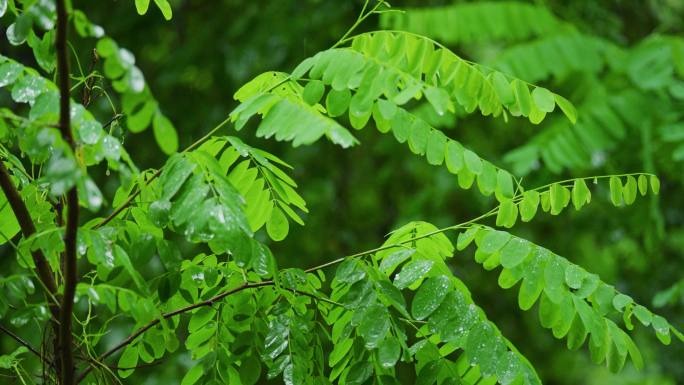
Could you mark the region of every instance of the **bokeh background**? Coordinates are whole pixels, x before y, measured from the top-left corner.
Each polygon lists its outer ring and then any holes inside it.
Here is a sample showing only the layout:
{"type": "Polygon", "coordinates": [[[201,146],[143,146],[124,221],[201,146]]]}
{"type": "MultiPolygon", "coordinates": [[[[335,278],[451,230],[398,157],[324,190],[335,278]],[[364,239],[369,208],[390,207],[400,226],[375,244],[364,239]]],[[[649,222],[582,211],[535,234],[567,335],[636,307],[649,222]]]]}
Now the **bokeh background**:
{"type": "MultiPolygon", "coordinates": [[[[637,81],[613,76],[610,64],[597,71],[570,70],[562,75],[532,80],[582,105],[593,88],[604,90],[607,96],[634,90],[641,96],[633,109],[635,119],[623,119],[625,134],[590,152],[588,160],[557,168],[542,159],[533,159],[521,166],[510,152],[534,142],[544,147],[543,134],[554,127],[532,125],[527,122],[458,115],[439,122],[447,135],[462,142],[493,163],[517,169],[528,187],[572,177],[643,171],[655,172],[661,177],[662,189],[658,198],[639,198],[634,205],[616,210],[599,190],[590,207],[580,212],[568,210],[559,216],[541,215],[531,223],[517,225],[511,232],[525,237],[581,265],[668,318],[676,326],[684,329],[684,150],[684,102],[666,91],[671,82],[678,82],[678,61],[674,56],[670,78],[661,79],[661,88],[643,89],[637,81]]],[[[359,0],[173,0],[174,18],[168,23],[153,5],[145,16],[137,16],[132,0],[73,1],[123,47],[133,52],[151,90],[179,133],[181,148],[193,142],[226,117],[236,104],[231,97],[241,84],[267,70],[290,71],[303,59],[331,46],[354,23],[364,3],[359,0]]],[[[379,245],[388,232],[409,220],[424,220],[442,227],[463,222],[493,208],[493,201],[474,191],[460,190],[455,177],[439,167],[433,167],[390,138],[370,129],[355,133],[362,144],[346,151],[325,141],[306,147],[293,148],[290,144],[258,139],[249,127],[238,134],[226,127],[223,134],[237,135],[250,144],[270,151],[294,166],[293,175],[310,210],[303,227],[294,224],[286,241],[270,245],[281,267],[307,267],[379,245]]],[[[651,334],[637,332],[636,338],[648,365],[639,373],[629,366],[617,376],[591,363],[588,351],[570,352],[536,321],[536,311],[519,311],[515,291],[504,292],[496,285],[497,273],[481,271],[466,251],[452,258],[453,269],[471,289],[474,298],[514,344],[529,358],[547,384],[684,384],[684,345],[675,340],[670,347],[662,347],[651,334]]],[[[545,7],[580,33],[630,51],[658,36],[684,36],[684,0],[539,0],[531,3],[545,7]]],[[[151,130],[138,134],[126,134],[125,144],[140,168],[159,167],[166,158],[155,145],[151,130]]],[[[448,45],[461,56],[494,65],[516,41],[474,41],[448,45]]],[[[178,383],[188,363],[187,357],[179,356],[176,362],[138,371],[125,382],[148,385],[178,383]]],[[[455,1],[394,1],[392,7],[431,7],[459,3],[455,1]]],[[[76,47],[86,64],[94,44],[84,41],[76,47]]],[[[107,183],[107,174],[101,173],[99,184],[110,197],[117,183],[107,183]]],[[[379,29],[379,17],[372,16],[358,30],[379,29]]],[[[31,52],[12,52],[31,63],[31,52]]],[[[630,60],[629,56],[608,58],[604,61],[630,60]]],[[[0,336],[0,348],[11,342],[0,336]]],[[[2,42],[1,50],[15,50],[2,42]]],[[[577,61],[585,60],[580,49],[577,61]]]]}

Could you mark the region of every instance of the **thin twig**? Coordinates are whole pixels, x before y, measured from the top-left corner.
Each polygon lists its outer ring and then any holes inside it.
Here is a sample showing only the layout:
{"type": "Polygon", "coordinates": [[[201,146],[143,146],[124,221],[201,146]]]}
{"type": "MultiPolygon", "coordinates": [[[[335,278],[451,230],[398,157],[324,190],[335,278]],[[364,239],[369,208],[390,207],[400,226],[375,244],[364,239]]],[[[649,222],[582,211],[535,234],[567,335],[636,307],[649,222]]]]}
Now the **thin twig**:
{"type": "Polygon", "coordinates": [[[82,356],[78,355],[76,358],[90,363],[95,365],[107,367],[111,370],[133,370],[148,367],[156,366],[161,364],[165,361],[159,360],[154,362],[148,363],[139,364],[131,367],[122,367],[115,365],[107,365],[103,363],[97,361],[97,360],[90,357],[82,356]]]}
{"type": "Polygon", "coordinates": [[[105,129],[111,125],[111,124],[120,119],[121,119],[124,115],[120,113],[115,113],[110,120],[105,123],[102,127],[105,129]]]}
{"type": "Polygon", "coordinates": [[[43,358],[40,352],[31,345],[26,341],[14,333],[10,330],[6,328],[2,325],[0,325],[0,330],[12,338],[21,345],[25,347],[31,352],[42,360],[43,358]]]}
{"type": "Polygon", "coordinates": [[[82,105],[87,108],[92,100],[91,95],[92,87],[96,79],[94,76],[90,76],[93,72],[96,65],[99,59],[99,56],[96,49],[92,49],[92,59],[89,71],[89,74],[84,83],[82,94],[82,105]]]}
{"type": "MultiPolygon", "coordinates": [[[[101,362],[108,357],[133,342],[139,336],[151,328],[160,323],[162,319],[167,319],[180,314],[205,306],[210,306],[226,297],[241,291],[248,289],[274,285],[274,281],[264,281],[256,283],[247,283],[219,294],[209,299],[189,305],[161,315],[161,317],[149,322],[122,341],[98,357],[97,361],[101,362]]],[[[77,377],[76,384],[80,383],[89,373],[93,367],[88,367],[77,377]]]]}
{"type": "MultiPolygon", "coordinates": [[[[128,196],[127,199],[105,218],[96,224],[93,228],[97,229],[107,224],[115,218],[126,209],[141,192],[139,187],[135,192],[128,196]]],[[[182,151],[182,153],[188,152],[196,148],[207,140],[216,132],[230,121],[230,117],[228,117],[209,131],[209,132],[182,151]]],[[[162,173],[164,167],[160,167],[145,183],[145,187],[153,181],[162,173]]]]}

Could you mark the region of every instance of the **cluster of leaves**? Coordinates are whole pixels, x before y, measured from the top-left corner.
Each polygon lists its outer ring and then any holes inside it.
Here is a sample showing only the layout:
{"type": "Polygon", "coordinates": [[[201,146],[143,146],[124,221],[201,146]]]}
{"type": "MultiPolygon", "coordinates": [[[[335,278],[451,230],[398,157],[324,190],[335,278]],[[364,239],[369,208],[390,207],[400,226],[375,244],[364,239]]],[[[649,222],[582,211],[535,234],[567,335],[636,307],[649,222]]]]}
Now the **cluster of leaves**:
{"type": "MultiPolygon", "coordinates": [[[[79,74],[74,76],[79,82],[85,84],[91,96],[84,98],[83,104],[87,104],[102,95],[109,96],[105,88],[96,84],[95,80],[105,77],[111,81],[111,86],[121,97],[121,111],[127,118],[127,128],[134,133],[141,132],[152,124],[155,137],[161,149],[167,154],[171,154],[178,149],[178,141],[176,131],[172,123],[161,111],[144,79],[142,72],[135,64],[135,56],[127,49],[118,47],[114,40],[106,36],[103,28],[91,22],[83,12],[74,9],[71,20],[76,31],[80,37],[97,39],[93,61],[103,59],[102,73],[91,67],[90,73],[86,73],[76,57],[79,74]]],[[[20,46],[26,43],[32,48],[36,61],[45,72],[50,73],[55,70],[55,52],[54,47],[56,14],[54,0],[41,0],[16,3],[12,1],[6,2],[0,16],[8,10],[15,15],[15,20],[8,28],[8,40],[10,44],[20,46]]],[[[161,9],[170,8],[166,0],[154,0],[161,9]]],[[[116,117],[117,111],[115,105],[110,105],[116,117]]]]}
{"type": "Polygon", "coordinates": [[[455,4],[442,7],[419,8],[403,13],[387,13],[382,15],[380,23],[383,27],[419,33],[453,45],[496,44],[505,42],[504,48],[484,61],[487,65],[530,82],[551,80],[572,85],[565,93],[573,96],[573,102],[579,106],[579,120],[575,126],[560,120],[551,122],[521,147],[510,152],[506,159],[517,173],[524,174],[531,172],[540,158],[550,170],[558,173],[565,168],[579,169],[599,166],[603,163],[595,161],[595,154],[620,148],[620,143],[628,138],[628,132],[641,130],[646,120],[658,130],[662,141],[679,143],[672,153],[673,160],[681,160],[684,155],[677,122],[681,117],[676,106],[681,103],[683,70],[680,59],[684,53],[684,40],[674,36],[652,36],[631,47],[622,47],[603,38],[585,34],[550,13],[546,8],[518,2],[479,2],[475,4],[455,4]],[[644,106],[651,104],[667,107],[668,112],[655,114],[644,106]],[[491,20],[493,24],[471,22],[478,19],[491,20]],[[530,20],[528,24],[519,21],[530,20]]]}

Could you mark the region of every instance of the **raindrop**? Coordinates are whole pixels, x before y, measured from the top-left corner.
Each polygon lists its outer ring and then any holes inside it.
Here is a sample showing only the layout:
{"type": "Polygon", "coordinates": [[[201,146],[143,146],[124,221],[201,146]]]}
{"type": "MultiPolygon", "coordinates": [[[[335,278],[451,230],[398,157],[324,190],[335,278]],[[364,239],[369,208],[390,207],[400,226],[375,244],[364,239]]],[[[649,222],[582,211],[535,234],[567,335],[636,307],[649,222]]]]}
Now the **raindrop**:
{"type": "Polygon", "coordinates": [[[100,297],[96,290],[92,287],[88,289],[89,296],[90,295],[94,302],[98,302],[100,301],[100,297]]]}
{"type": "Polygon", "coordinates": [[[129,76],[129,84],[132,90],[137,93],[144,91],[145,84],[143,75],[140,69],[134,66],[130,69],[129,76]]]}
{"type": "Polygon", "coordinates": [[[106,252],[105,253],[105,265],[109,267],[114,267],[114,257],[111,248],[108,248],[106,252]]]}
{"type": "Polygon", "coordinates": [[[97,25],[93,25],[92,28],[92,32],[93,36],[97,38],[101,38],[104,34],[104,30],[101,26],[97,25]]]}
{"type": "Polygon", "coordinates": [[[129,50],[122,48],[120,48],[118,54],[119,52],[119,58],[121,61],[124,68],[129,68],[134,65],[135,61],[135,57],[134,56],[129,50]]]}

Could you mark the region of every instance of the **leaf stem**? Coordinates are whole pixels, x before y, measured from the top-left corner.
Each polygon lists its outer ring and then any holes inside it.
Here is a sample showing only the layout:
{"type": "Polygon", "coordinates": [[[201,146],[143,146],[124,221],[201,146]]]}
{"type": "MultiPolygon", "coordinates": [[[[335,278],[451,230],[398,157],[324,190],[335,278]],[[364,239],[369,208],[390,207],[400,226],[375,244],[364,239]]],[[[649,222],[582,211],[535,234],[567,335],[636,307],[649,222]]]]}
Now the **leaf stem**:
{"type": "Polygon", "coordinates": [[[366,19],[371,15],[375,13],[378,7],[385,3],[384,1],[378,0],[377,4],[369,11],[366,14],[365,12],[368,6],[369,0],[366,0],[361,11],[361,12],[354,23],[335,44],[330,48],[335,48],[346,41],[348,36],[366,19]]]}
{"type": "MultiPolygon", "coordinates": [[[[117,216],[129,206],[137,196],[139,196],[141,192],[140,187],[135,192],[128,196],[127,199],[105,218],[96,224],[93,228],[97,229],[107,224],[117,216]]],[[[181,153],[188,152],[196,148],[209,139],[213,134],[230,122],[230,117],[227,117],[202,137],[183,150],[181,153]]],[[[163,165],[145,182],[145,186],[147,186],[161,174],[163,170],[163,165]]]]}
{"type": "MultiPolygon", "coordinates": [[[[246,283],[217,295],[209,299],[192,304],[161,315],[161,317],[149,322],[140,328],[116,345],[98,357],[96,361],[101,362],[105,359],[119,350],[134,342],[136,338],[148,330],[160,323],[162,319],[167,319],[180,314],[205,306],[210,306],[228,296],[248,289],[274,285],[274,281],[265,281],[254,283],[246,283]]],[[[76,384],[80,383],[91,371],[93,367],[88,367],[80,374],[76,380],[76,384]]]]}

